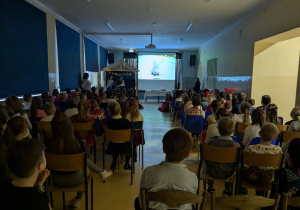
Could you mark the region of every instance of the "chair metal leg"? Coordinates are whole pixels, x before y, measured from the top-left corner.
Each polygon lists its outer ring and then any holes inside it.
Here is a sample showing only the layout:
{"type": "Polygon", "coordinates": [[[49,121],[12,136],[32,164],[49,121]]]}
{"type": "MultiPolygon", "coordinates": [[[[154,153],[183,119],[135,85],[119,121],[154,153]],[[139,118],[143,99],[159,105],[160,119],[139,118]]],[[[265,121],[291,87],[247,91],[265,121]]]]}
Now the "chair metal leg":
{"type": "Polygon", "coordinates": [[[105,140],[103,143],[103,169],[105,169],[105,140]]]}
{"type": "Polygon", "coordinates": [[[96,148],[97,150],[96,145],[96,140],[95,138],[94,147],[94,161],[95,165],[97,163],[96,156],[97,158],[96,152],[96,148]]]}
{"type": "Polygon", "coordinates": [[[211,210],[215,210],[216,198],[216,192],[212,192],[211,195],[211,210]]]}
{"type": "Polygon", "coordinates": [[[85,192],[85,209],[88,210],[88,189],[86,185],[85,192]]]}
{"type": "Polygon", "coordinates": [[[91,180],[91,210],[93,210],[93,177],[91,180]]]}
{"type": "Polygon", "coordinates": [[[140,145],[138,146],[139,152],[139,162],[140,160],[140,145]]]}
{"type": "Polygon", "coordinates": [[[134,166],[133,155],[133,151],[132,149],[131,160],[131,185],[133,185],[133,174],[134,166]]]}
{"type": "Polygon", "coordinates": [[[50,202],[51,207],[53,208],[54,207],[53,202],[53,196],[52,192],[49,192],[50,202]]]}
{"type": "Polygon", "coordinates": [[[142,171],[144,168],[144,156],[143,143],[142,146],[142,171]]]}
{"type": "Polygon", "coordinates": [[[63,210],[67,209],[66,208],[65,201],[65,192],[62,192],[63,202],[63,210]]]}

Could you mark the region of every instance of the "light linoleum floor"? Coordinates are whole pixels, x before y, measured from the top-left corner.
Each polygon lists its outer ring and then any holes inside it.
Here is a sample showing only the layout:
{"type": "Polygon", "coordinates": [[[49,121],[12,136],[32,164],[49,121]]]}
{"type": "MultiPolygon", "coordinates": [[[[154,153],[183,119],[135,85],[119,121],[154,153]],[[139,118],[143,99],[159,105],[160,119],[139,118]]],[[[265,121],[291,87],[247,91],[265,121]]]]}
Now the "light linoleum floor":
{"type": "MultiPolygon", "coordinates": [[[[130,171],[123,170],[123,165],[122,163],[119,170],[115,170],[115,173],[103,183],[98,175],[94,175],[94,210],[134,210],[134,201],[139,193],[140,180],[142,173],[142,164],[138,161],[135,165],[135,171],[133,185],[130,185],[130,171]]],[[[171,122],[169,113],[162,113],[157,110],[159,104],[153,100],[153,102],[142,103],[145,108],[141,112],[144,118],[144,130],[146,143],[144,146],[144,167],[160,163],[165,157],[162,148],[162,139],[165,133],[174,127],[173,123],[171,122]]],[[[185,161],[189,170],[196,173],[198,165],[197,154],[197,149],[195,149],[190,158],[185,161]]],[[[53,197],[54,201],[54,210],[58,210],[63,209],[62,200],[62,193],[54,193],[53,197]]],[[[103,139],[99,138],[97,141],[97,165],[102,169],[102,146],[101,146],[103,139]]],[[[217,196],[221,196],[225,185],[222,183],[215,182],[215,188],[217,192],[217,196]]],[[[66,204],[77,194],[75,193],[66,193],[66,204]]],[[[106,155],[106,170],[109,170],[111,162],[111,157],[106,155]]],[[[78,209],[85,209],[84,201],[84,195],[83,197],[81,205],[78,209]]],[[[228,208],[217,206],[217,209],[228,209],[228,208]]],[[[201,193],[203,190],[202,181],[200,191],[201,193]]],[[[209,204],[208,204],[206,209],[210,209],[209,204]]],[[[66,209],[71,209],[69,205],[66,209]]]]}

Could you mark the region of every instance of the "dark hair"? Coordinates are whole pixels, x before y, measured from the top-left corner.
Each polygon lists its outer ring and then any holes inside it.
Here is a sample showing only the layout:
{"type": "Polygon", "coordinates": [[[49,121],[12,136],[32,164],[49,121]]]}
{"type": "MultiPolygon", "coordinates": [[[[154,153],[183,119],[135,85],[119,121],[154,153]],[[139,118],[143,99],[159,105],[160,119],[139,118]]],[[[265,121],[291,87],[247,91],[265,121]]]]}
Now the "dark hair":
{"type": "Polygon", "coordinates": [[[83,79],[88,79],[89,75],[88,73],[84,73],[83,75],[83,79]]]}
{"type": "Polygon", "coordinates": [[[33,97],[32,99],[31,108],[30,106],[30,111],[31,117],[37,117],[38,110],[41,109],[41,105],[42,106],[40,97],[36,96],[37,97],[33,97]]]}
{"type": "Polygon", "coordinates": [[[188,103],[190,99],[188,95],[187,95],[183,98],[183,101],[186,105],[187,101],[188,103]]]}
{"type": "Polygon", "coordinates": [[[51,122],[52,132],[52,140],[48,142],[47,141],[46,147],[47,145],[47,151],[57,154],[75,154],[81,152],[82,150],[81,146],[78,140],[75,138],[72,124],[69,118],[63,113],[56,113],[54,117],[51,122]]]}
{"type": "Polygon", "coordinates": [[[37,139],[27,139],[29,140],[18,141],[13,144],[13,146],[8,148],[7,155],[7,163],[9,168],[13,173],[15,175],[19,178],[27,178],[31,176],[35,171],[36,167],[43,162],[44,154],[44,150],[45,148],[41,142],[37,139]]]}
{"type": "Polygon", "coordinates": [[[27,129],[27,122],[25,118],[19,116],[15,116],[15,117],[10,118],[7,123],[7,127],[4,133],[3,139],[3,143],[7,145],[11,145],[16,141],[17,141],[16,137],[25,129],[27,129]]]}
{"type": "Polygon", "coordinates": [[[269,95],[265,95],[263,96],[262,96],[261,100],[261,104],[264,106],[266,106],[271,103],[271,97],[269,95]]]}
{"type": "Polygon", "coordinates": [[[163,145],[163,149],[169,162],[179,162],[183,160],[188,154],[191,151],[193,144],[194,141],[190,133],[184,129],[180,128],[176,128],[167,132],[164,136],[162,141],[163,145]]]}
{"type": "Polygon", "coordinates": [[[30,94],[24,94],[23,98],[25,102],[29,102],[32,97],[32,95],[30,94]]]}
{"type": "Polygon", "coordinates": [[[91,106],[91,110],[95,110],[98,106],[97,101],[93,99],[91,99],[90,102],[91,106]]]}
{"type": "Polygon", "coordinates": [[[278,123],[277,114],[277,106],[274,104],[268,104],[265,110],[266,114],[266,122],[268,122],[276,124],[278,123]]]}
{"type": "Polygon", "coordinates": [[[254,106],[255,104],[255,100],[253,99],[249,99],[248,102],[251,106],[254,106]]]}
{"type": "Polygon", "coordinates": [[[239,94],[238,92],[237,98],[239,102],[244,102],[246,99],[246,93],[242,92],[240,92],[239,94]]]}
{"type": "Polygon", "coordinates": [[[118,86],[122,84],[122,82],[119,78],[118,80],[116,80],[115,84],[118,86]]]}
{"type": "Polygon", "coordinates": [[[97,89],[93,86],[91,89],[92,92],[95,92],[96,90],[97,89]]]}
{"type": "Polygon", "coordinates": [[[9,106],[5,106],[5,108],[7,111],[9,117],[13,117],[15,114],[14,115],[14,110],[9,106]]]}
{"type": "Polygon", "coordinates": [[[18,114],[22,115],[26,113],[23,109],[23,106],[21,102],[20,101],[17,96],[10,96],[8,100],[6,102],[7,106],[10,106],[13,110],[15,114],[20,113],[18,114]]]}
{"type": "Polygon", "coordinates": [[[224,108],[219,108],[215,113],[216,118],[217,120],[221,118],[222,117],[228,117],[229,115],[228,111],[224,108]]]}
{"type": "Polygon", "coordinates": [[[71,108],[77,108],[77,102],[74,98],[70,98],[67,103],[68,107],[71,108]]]}
{"type": "Polygon", "coordinates": [[[44,110],[47,115],[51,115],[54,111],[55,114],[55,107],[53,103],[48,103],[46,104],[45,105],[44,110]]]}
{"type": "Polygon", "coordinates": [[[219,95],[219,97],[225,99],[226,95],[225,92],[220,92],[219,95]]]}
{"type": "Polygon", "coordinates": [[[212,108],[215,113],[217,109],[218,110],[221,106],[221,104],[219,100],[213,100],[211,104],[211,108],[212,108]]]}
{"type": "Polygon", "coordinates": [[[296,138],[292,140],[289,143],[288,149],[287,151],[289,155],[291,160],[294,167],[300,168],[300,138],[296,138]]]}
{"type": "Polygon", "coordinates": [[[69,95],[71,93],[71,89],[70,88],[66,88],[66,91],[69,95]]]}
{"type": "Polygon", "coordinates": [[[42,92],[41,97],[41,99],[45,101],[46,97],[48,96],[48,92],[42,92]]]}
{"type": "Polygon", "coordinates": [[[64,92],[60,92],[62,93],[59,93],[59,100],[61,101],[65,101],[66,99],[66,94],[64,92]]]}
{"type": "Polygon", "coordinates": [[[1,137],[1,133],[3,130],[4,126],[6,123],[9,117],[7,110],[1,103],[0,105],[0,135],[1,137]]]}
{"type": "Polygon", "coordinates": [[[108,90],[107,92],[106,90],[106,97],[109,98],[110,98],[114,95],[112,90],[108,90]]]}
{"type": "Polygon", "coordinates": [[[196,97],[198,96],[192,98],[192,105],[195,107],[200,105],[200,97],[196,97]]]}
{"type": "Polygon", "coordinates": [[[261,128],[265,123],[265,114],[263,110],[261,110],[263,109],[259,107],[259,108],[254,109],[251,115],[252,123],[252,125],[258,124],[261,128]]]}
{"type": "Polygon", "coordinates": [[[54,97],[58,97],[59,92],[58,89],[54,89],[52,92],[52,96],[54,97]]]}

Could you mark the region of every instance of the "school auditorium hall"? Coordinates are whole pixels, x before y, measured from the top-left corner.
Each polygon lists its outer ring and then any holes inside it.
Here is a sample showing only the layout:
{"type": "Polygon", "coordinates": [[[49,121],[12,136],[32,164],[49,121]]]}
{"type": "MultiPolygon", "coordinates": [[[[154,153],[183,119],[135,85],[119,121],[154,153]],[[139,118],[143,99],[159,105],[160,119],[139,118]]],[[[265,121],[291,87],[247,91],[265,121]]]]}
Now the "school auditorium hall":
{"type": "Polygon", "coordinates": [[[0,210],[28,209],[33,210],[93,209],[110,210],[160,210],[175,209],[182,210],[283,209],[300,209],[300,0],[292,0],[95,0],[0,0],[0,210]]]}

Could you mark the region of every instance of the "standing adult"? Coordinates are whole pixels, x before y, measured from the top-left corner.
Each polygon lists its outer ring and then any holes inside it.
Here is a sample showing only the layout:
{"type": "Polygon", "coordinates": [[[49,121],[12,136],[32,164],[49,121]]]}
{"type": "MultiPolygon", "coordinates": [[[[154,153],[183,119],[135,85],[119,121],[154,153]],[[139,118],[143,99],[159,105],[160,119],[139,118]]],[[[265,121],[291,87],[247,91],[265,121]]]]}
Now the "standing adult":
{"type": "Polygon", "coordinates": [[[87,79],[89,78],[89,74],[88,73],[84,73],[83,75],[83,79],[81,85],[82,89],[84,90],[91,91],[91,82],[87,79]]]}
{"type": "Polygon", "coordinates": [[[125,87],[125,85],[126,87],[125,82],[122,76],[121,75],[120,79],[122,82],[120,86],[123,87],[125,87]]]}
{"type": "Polygon", "coordinates": [[[196,93],[198,93],[200,90],[200,86],[201,84],[198,77],[196,80],[193,88],[196,93]]]}
{"type": "Polygon", "coordinates": [[[114,82],[113,77],[114,76],[110,76],[110,79],[107,80],[107,86],[108,86],[112,83],[114,82]]]}

